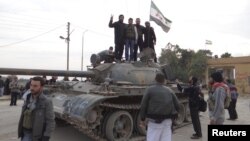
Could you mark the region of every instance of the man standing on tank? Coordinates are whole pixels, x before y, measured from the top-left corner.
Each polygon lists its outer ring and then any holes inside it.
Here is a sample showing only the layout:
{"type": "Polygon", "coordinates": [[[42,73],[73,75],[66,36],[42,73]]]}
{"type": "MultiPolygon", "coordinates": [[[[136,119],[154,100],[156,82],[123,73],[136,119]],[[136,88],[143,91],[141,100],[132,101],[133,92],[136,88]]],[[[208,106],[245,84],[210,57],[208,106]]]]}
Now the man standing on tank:
{"type": "Polygon", "coordinates": [[[137,43],[138,36],[136,27],[133,23],[133,19],[131,18],[129,18],[128,23],[128,24],[125,29],[125,56],[126,61],[134,61],[134,49],[135,43],[137,43]]]}
{"type": "Polygon", "coordinates": [[[157,73],[155,79],[156,83],[145,90],[141,104],[140,116],[142,121],[148,121],[147,126],[147,141],[171,141],[172,139],[172,133],[171,129],[172,123],[172,119],[173,115],[176,115],[180,108],[180,103],[178,99],[172,90],[164,85],[165,83],[165,79],[164,74],[160,73],[157,73]]]}
{"type": "Polygon", "coordinates": [[[119,15],[119,21],[113,23],[113,14],[110,19],[109,26],[110,28],[114,28],[115,48],[115,59],[121,61],[124,49],[124,45],[125,43],[124,38],[124,34],[126,25],[127,24],[123,23],[124,17],[124,15],[119,15]]]}
{"type": "MultiPolygon", "coordinates": [[[[150,25],[150,22],[146,21],[148,22],[145,22],[145,26],[146,26],[143,33],[144,33],[144,48],[148,48],[147,47],[151,48],[155,51],[154,45],[156,44],[156,38],[154,30],[150,25]]],[[[155,53],[155,57],[154,61],[157,62],[156,54],[155,53]]]]}
{"type": "Polygon", "coordinates": [[[143,50],[143,32],[145,29],[145,27],[141,25],[140,24],[140,18],[136,18],[136,23],[135,25],[137,30],[138,38],[137,42],[134,47],[134,61],[138,61],[137,60],[138,46],[141,53],[143,50]]]}

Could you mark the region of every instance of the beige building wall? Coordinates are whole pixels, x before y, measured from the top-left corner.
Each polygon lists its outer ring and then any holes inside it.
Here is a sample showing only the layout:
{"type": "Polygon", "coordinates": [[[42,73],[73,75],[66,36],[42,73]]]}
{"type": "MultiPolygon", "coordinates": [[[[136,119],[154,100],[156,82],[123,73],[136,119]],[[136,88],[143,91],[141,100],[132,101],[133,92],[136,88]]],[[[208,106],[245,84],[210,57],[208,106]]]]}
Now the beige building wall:
{"type": "Polygon", "coordinates": [[[209,69],[222,69],[225,73],[227,75],[226,77],[232,78],[232,72],[229,71],[230,68],[231,70],[235,69],[235,84],[240,94],[250,94],[250,56],[245,56],[247,57],[240,57],[222,58],[217,58],[209,59],[207,63],[206,80],[206,81],[208,85],[209,77],[209,69]]]}
{"type": "Polygon", "coordinates": [[[249,83],[250,79],[250,64],[236,64],[235,67],[235,84],[237,88],[242,92],[240,93],[245,93],[250,94],[250,83],[249,85],[250,81],[249,83]]]}

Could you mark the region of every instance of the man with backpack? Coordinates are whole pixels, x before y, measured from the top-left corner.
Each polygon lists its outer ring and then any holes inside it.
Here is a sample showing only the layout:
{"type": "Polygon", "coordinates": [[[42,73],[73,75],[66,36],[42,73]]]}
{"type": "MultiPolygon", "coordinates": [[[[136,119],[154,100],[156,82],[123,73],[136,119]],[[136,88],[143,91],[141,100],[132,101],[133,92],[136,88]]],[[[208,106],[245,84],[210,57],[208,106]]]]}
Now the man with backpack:
{"type": "Polygon", "coordinates": [[[225,117],[225,107],[226,109],[228,105],[227,104],[229,94],[228,94],[230,91],[227,85],[223,82],[223,78],[221,73],[219,72],[215,72],[211,74],[211,78],[210,83],[212,87],[211,88],[209,95],[208,104],[209,110],[210,124],[215,125],[220,125],[224,123],[225,117]]]}

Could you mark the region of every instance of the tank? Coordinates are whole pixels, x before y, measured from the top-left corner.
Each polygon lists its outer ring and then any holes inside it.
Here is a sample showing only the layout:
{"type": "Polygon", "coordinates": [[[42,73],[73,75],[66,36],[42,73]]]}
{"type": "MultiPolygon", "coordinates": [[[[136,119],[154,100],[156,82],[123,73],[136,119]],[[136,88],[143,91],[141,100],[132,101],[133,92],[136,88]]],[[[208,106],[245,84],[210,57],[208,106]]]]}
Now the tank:
{"type": "MultiPolygon", "coordinates": [[[[163,72],[167,81],[166,80],[166,85],[170,87],[175,92],[181,103],[181,108],[177,118],[174,122],[175,127],[179,127],[188,123],[190,123],[190,117],[187,96],[178,91],[175,83],[171,82],[174,78],[171,72],[171,68],[166,65],[162,66],[153,62],[154,55],[152,54],[152,50],[148,49],[139,54],[141,60],[139,61],[128,63],[124,62],[120,63],[105,63],[97,65],[93,65],[96,67],[88,67],[87,71],[74,71],[52,70],[19,69],[0,68],[0,74],[31,75],[63,76],[72,77],[85,77],[86,81],[67,81],[57,82],[56,85],[49,85],[45,86],[45,93],[52,99],[56,118],[68,122],[85,134],[95,140],[121,141],[136,140],[145,140],[146,128],[139,125],[140,121],[139,111],[140,109],[140,104],[145,90],[148,86],[154,83],[155,74],[158,72],[163,72]]],[[[95,62],[92,57],[92,62],[95,62]]]]}

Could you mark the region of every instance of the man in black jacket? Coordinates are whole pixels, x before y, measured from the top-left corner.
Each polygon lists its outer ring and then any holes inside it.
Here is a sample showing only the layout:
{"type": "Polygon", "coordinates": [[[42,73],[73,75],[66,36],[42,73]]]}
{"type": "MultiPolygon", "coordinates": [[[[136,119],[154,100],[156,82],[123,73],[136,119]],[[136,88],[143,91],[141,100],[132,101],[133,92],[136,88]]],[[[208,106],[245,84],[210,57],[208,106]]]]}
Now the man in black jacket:
{"type": "Polygon", "coordinates": [[[115,57],[117,60],[121,60],[122,58],[124,47],[125,42],[124,39],[124,35],[126,24],[123,23],[124,17],[123,15],[119,15],[119,21],[113,23],[113,14],[110,19],[109,26],[110,28],[114,28],[114,32],[115,36],[114,35],[115,41],[115,57]]]}
{"type": "Polygon", "coordinates": [[[147,88],[144,94],[141,105],[141,109],[140,113],[141,119],[143,122],[147,118],[148,123],[147,126],[148,127],[147,132],[147,141],[171,141],[172,139],[172,133],[171,129],[172,121],[172,116],[176,114],[179,111],[180,107],[179,101],[173,91],[169,88],[164,85],[165,83],[165,78],[163,74],[161,73],[157,73],[155,78],[156,82],[156,84],[151,86],[147,88]]]}
{"type": "Polygon", "coordinates": [[[191,139],[198,139],[202,137],[201,126],[199,116],[199,97],[200,95],[203,96],[201,92],[200,88],[197,84],[198,79],[195,77],[190,77],[189,82],[190,83],[189,87],[185,88],[182,88],[178,82],[177,86],[179,90],[183,92],[183,93],[188,95],[189,99],[189,105],[190,111],[193,127],[195,132],[191,137],[191,139]]]}
{"type": "MultiPolygon", "coordinates": [[[[148,22],[145,22],[145,28],[143,34],[144,32],[144,48],[148,48],[147,47],[151,48],[155,51],[154,45],[156,45],[156,38],[154,30],[150,25],[150,22],[146,21],[148,22]]],[[[154,61],[157,62],[156,54],[155,53],[155,57],[154,61]]]]}

